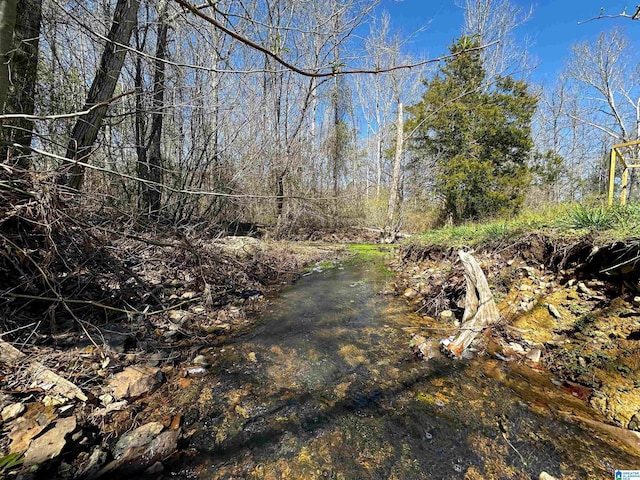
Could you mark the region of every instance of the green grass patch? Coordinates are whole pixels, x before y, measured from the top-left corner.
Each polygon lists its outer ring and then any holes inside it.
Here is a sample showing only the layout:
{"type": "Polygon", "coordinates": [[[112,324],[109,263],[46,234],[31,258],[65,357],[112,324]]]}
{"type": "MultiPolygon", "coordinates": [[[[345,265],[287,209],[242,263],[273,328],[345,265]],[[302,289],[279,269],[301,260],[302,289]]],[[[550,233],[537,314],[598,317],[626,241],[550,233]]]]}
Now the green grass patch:
{"type": "Polygon", "coordinates": [[[560,204],[544,208],[523,211],[516,217],[496,219],[483,222],[471,222],[456,226],[428,230],[414,237],[413,241],[450,248],[476,247],[501,241],[508,241],[524,234],[544,230],[559,236],[579,236],[590,232],[605,240],[626,240],[640,237],[640,205],[634,205],[607,207],[600,204],[560,204]]]}
{"type": "Polygon", "coordinates": [[[22,465],[24,461],[24,452],[17,452],[0,457],[0,473],[4,474],[13,469],[18,467],[22,465]]]}
{"type": "Polygon", "coordinates": [[[363,262],[383,259],[391,253],[396,247],[392,246],[375,244],[349,244],[348,249],[351,259],[357,262],[363,262]]]}
{"type": "Polygon", "coordinates": [[[590,206],[578,205],[570,211],[564,220],[568,228],[577,229],[607,230],[613,228],[615,224],[615,217],[614,210],[603,206],[590,206]]]}
{"type": "Polygon", "coordinates": [[[390,247],[377,244],[354,243],[347,246],[349,252],[353,254],[367,255],[378,256],[383,256],[388,253],[390,247]]]}

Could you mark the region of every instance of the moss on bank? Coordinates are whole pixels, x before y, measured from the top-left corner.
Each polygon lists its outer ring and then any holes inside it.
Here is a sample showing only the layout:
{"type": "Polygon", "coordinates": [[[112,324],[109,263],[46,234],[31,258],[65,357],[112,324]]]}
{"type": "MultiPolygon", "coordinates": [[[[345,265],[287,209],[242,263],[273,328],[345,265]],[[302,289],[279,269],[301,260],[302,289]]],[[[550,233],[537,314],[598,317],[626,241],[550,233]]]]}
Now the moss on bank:
{"type": "Polygon", "coordinates": [[[356,243],[348,245],[348,250],[351,256],[347,261],[348,264],[365,264],[370,263],[372,267],[379,269],[379,273],[387,277],[391,277],[396,274],[387,267],[387,262],[383,261],[385,257],[389,258],[397,249],[397,247],[388,245],[382,246],[378,244],[367,244],[356,243]]]}

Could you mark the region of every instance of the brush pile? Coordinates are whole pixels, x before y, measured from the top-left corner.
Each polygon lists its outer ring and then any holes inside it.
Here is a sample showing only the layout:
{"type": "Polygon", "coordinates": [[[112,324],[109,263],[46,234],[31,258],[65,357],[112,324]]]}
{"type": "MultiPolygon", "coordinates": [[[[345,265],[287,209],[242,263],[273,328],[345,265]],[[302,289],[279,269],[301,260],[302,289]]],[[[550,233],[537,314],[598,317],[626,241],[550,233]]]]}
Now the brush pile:
{"type": "Polygon", "coordinates": [[[137,220],[133,215],[99,203],[86,194],[79,196],[63,190],[52,175],[14,170],[2,165],[0,172],[0,440],[0,476],[39,465],[35,478],[95,478],[118,471],[137,472],[150,466],[148,459],[161,460],[173,452],[180,433],[180,415],[174,415],[171,425],[150,424],[139,427],[163,432],[153,438],[168,440],[162,444],[143,445],[131,450],[133,456],[119,456],[121,448],[129,448],[124,433],[136,427],[137,415],[146,398],[162,385],[178,388],[185,376],[208,369],[205,354],[231,337],[252,327],[249,312],[262,308],[264,294],[300,273],[304,265],[335,254],[335,250],[296,246],[286,242],[267,242],[247,237],[226,237],[221,228],[172,228],[137,220]],[[115,446],[108,439],[125,438],[115,446]],[[146,454],[150,451],[163,453],[157,458],[146,454]]]}

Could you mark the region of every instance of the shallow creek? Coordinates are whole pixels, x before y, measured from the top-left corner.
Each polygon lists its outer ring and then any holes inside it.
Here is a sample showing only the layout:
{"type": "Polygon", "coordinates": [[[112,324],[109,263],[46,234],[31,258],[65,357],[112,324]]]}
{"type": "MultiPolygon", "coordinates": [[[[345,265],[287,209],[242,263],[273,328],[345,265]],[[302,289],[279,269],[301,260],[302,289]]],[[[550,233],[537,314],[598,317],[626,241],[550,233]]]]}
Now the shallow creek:
{"type": "Polygon", "coordinates": [[[413,314],[401,299],[379,294],[388,278],[378,261],[367,258],[313,273],[298,280],[273,301],[251,332],[213,350],[214,368],[189,386],[183,411],[187,438],[183,447],[187,453],[173,467],[156,478],[355,479],[537,479],[542,471],[566,479],[613,479],[613,470],[640,468],[640,454],[616,435],[578,417],[598,420],[584,402],[553,384],[549,374],[486,357],[462,362],[439,358],[428,363],[414,360],[408,346],[411,332],[421,331],[422,318],[413,314]]]}

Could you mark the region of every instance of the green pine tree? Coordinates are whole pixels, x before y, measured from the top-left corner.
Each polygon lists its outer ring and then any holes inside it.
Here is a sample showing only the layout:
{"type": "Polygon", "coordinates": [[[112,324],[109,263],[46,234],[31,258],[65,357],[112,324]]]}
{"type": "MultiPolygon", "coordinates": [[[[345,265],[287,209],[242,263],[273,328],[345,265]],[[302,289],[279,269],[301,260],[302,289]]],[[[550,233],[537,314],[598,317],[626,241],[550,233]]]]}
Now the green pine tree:
{"type": "Polygon", "coordinates": [[[528,92],[526,83],[509,77],[500,78],[488,88],[479,52],[467,50],[478,45],[476,40],[464,36],[451,46],[449,51],[456,56],[447,59],[435,77],[424,82],[426,90],[419,102],[409,108],[408,131],[415,130],[410,144],[415,162],[432,164],[436,191],[444,200],[444,213],[457,223],[467,220],[476,220],[500,214],[512,213],[520,207],[524,198],[524,191],[532,179],[527,164],[533,144],[531,137],[531,120],[536,107],[536,99],[528,92]]]}

